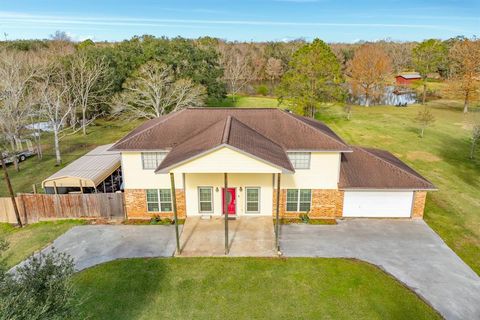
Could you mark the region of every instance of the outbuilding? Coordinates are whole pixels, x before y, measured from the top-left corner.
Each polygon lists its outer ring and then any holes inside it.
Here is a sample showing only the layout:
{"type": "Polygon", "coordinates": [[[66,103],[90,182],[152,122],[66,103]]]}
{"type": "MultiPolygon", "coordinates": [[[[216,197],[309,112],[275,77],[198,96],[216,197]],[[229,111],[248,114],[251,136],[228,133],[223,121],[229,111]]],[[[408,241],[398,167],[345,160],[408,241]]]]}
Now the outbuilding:
{"type": "Polygon", "coordinates": [[[411,73],[403,73],[396,76],[396,84],[399,85],[409,85],[416,81],[418,81],[422,79],[421,75],[417,72],[413,72],[411,73]]]}
{"type": "Polygon", "coordinates": [[[117,151],[109,151],[108,149],[112,147],[112,144],[99,146],[63,168],[43,181],[42,186],[47,194],[55,194],[78,193],[115,192],[122,189],[121,154],[117,151]]]}

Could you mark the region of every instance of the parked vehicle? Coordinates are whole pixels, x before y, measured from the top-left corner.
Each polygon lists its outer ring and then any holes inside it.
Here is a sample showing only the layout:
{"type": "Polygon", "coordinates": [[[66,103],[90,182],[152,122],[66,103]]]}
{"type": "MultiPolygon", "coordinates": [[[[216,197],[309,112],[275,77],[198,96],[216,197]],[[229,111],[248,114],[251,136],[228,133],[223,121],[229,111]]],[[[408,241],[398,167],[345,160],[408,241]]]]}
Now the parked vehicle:
{"type": "Polygon", "coordinates": [[[35,150],[25,150],[23,151],[17,152],[13,155],[9,155],[8,153],[4,152],[2,154],[5,164],[10,164],[14,162],[15,157],[17,158],[18,162],[22,162],[26,160],[28,158],[37,154],[35,150]]]}

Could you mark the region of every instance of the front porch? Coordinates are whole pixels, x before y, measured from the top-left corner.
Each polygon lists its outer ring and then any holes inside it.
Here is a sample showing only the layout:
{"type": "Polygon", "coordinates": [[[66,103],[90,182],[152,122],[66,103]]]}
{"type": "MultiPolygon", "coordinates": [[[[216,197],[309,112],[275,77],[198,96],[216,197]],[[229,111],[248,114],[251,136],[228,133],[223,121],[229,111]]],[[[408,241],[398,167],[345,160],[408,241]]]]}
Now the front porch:
{"type": "MultiPolygon", "coordinates": [[[[251,256],[258,257],[271,257],[276,256],[274,226],[272,217],[249,217],[245,216],[233,220],[229,219],[228,256],[239,257],[251,256]]],[[[180,238],[180,243],[181,253],[175,255],[181,257],[216,256],[225,256],[225,234],[224,219],[220,217],[214,217],[210,219],[205,219],[193,216],[186,219],[180,238]]]]}

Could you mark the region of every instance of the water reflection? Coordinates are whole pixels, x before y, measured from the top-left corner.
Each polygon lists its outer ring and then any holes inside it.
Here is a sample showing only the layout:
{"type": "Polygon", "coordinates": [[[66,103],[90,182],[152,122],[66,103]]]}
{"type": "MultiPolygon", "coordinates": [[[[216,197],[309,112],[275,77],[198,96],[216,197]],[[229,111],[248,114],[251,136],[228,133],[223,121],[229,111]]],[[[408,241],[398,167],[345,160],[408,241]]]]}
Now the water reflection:
{"type": "MultiPolygon", "coordinates": [[[[379,95],[379,97],[371,97],[368,105],[383,105],[406,106],[417,102],[417,96],[415,92],[411,89],[406,87],[390,86],[386,86],[383,94],[379,95]]],[[[360,96],[354,96],[350,89],[349,103],[361,105],[366,105],[366,99],[364,95],[360,96]]]]}

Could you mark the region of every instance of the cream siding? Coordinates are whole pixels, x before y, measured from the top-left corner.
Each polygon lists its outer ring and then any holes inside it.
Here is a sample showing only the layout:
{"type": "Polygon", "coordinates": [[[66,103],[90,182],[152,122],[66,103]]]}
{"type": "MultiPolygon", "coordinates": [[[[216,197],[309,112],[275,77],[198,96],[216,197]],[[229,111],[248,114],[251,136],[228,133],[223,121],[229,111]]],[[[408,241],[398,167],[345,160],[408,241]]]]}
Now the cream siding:
{"type": "Polygon", "coordinates": [[[281,172],[281,170],[263,161],[255,159],[253,156],[248,156],[242,153],[225,147],[219,149],[171,169],[173,172],[196,173],[220,173],[224,172],[239,173],[270,173],[281,172]]]}
{"type": "MultiPolygon", "coordinates": [[[[187,216],[199,215],[198,186],[213,187],[213,215],[222,215],[222,190],[224,182],[223,172],[228,172],[228,186],[236,189],[236,209],[237,215],[245,215],[245,187],[260,187],[260,212],[256,214],[252,213],[247,215],[261,215],[270,216],[273,212],[273,172],[279,173],[279,169],[264,162],[228,148],[222,148],[174,168],[176,185],[176,189],[182,189],[185,181],[185,188],[186,210],[187,216]]],[[[339,175],[340,153],[312,153],[310,169],[298,169],[295,174],[282,174],[281,189],[294,188],[319,189],[337,189],[339,175]]],[[[141,152],[123,152],[122,157],[122,164],[125,189],[147,189],[170,188],[169,174],[155,174],[154,170],[143,170],[141,152]]]]}
{"type": "MultiPolygon", "coordinates": [[[[141,152],[122,152],[122,169],[124,185],[124,189],[148,189],[169,188],[171,187],[169,174],[157,174],[152,170],[144,170],[142,167],[142,161],[141,152]]],[[[175,181],[176,189],[180,189],[183,188],[183,183],[182,174],[175,174],[175,181]]]]}
{"type": "Polygon", "coordinates": [[[317,189],[337,189],[339,178],[340,169],[341,153],[328,153],[312,152],[311,154],[310,169],[296,169],[294,174],[286,174],[282,175],[282,188],[294,188],[317,189]]]}

